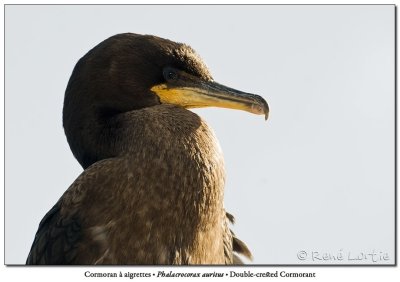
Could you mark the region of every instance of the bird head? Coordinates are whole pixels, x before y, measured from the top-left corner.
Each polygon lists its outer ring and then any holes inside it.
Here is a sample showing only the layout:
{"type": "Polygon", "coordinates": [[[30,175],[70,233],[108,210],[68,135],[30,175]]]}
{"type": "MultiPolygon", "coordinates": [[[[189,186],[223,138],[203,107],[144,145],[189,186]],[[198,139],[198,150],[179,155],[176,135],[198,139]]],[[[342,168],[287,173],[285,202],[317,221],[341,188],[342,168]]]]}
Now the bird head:
{"type": "Polygon", "coordinates": [[[116,35],[107,39],[88,52],[77,64],[69,82],[66,93],[66,103],[67,97],[73,100],[88,99],[96,103],[92,105],[99,114],[113,114],[153,106],[162,103],[173,104],[187,108],[210,107],[219,107],[243,110],[256,114],[262,114],[268,116],[269,110],[267,102],[260,96],[239,91],[222,85],[215,82],[206,66],[198,55],[190,46],[154,36],[127,33],[116,35]],[[80,97],[68,97],[74,95],[80,97]]]}
{"type": "Polygon", "coordinates": [[[126,112],[164,104],[173,104],[187,109],[203,107],[219,107],[243,110],[268,117],[269,110],[267,102],[260,96],[239,91],[217,83],[213,79],[208,69],[199,56],[190,46],[154,36],[126,33],[113,36],[98,44],[79,60],[73,71],[65,93],[63,116],[63,122],[68,141],[74,154],[84,167],[92,161],[81,161],[79,156],[83,154],[83,149],[77,140],[78,131],[87,136],[94,124],[93,120],[105,124],[110,117],[126,112]]]}

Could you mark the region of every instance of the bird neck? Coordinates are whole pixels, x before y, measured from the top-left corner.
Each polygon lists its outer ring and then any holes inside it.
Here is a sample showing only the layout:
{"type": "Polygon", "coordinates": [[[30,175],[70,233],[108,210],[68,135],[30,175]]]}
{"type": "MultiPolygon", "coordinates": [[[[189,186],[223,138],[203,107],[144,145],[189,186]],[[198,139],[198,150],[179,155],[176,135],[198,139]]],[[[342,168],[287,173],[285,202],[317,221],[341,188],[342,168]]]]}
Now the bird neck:
{"type": "Polygon", "coordinates": [[[204,209],[212,209],[211,202],[220,205],[222,201],[224,181],[224,166],[222,153],[214,133],[200,117],[192,112],[176,106],[166,105],[156,106],[109,116],[90,115],[90,112],[86,112],[86,116],[81,117],[79,125],[65,121],[64,125],[68,141],[75,156],[81,165],[85,168],[98,161],[109,158],[122,158],[128,161],[133,173],[139,169],[145,171],[148,178],[157,179],[158,194],[166,193],[163,197],[172,197],[190,205],[196,202],[192,212],[204,215],[204,209]]]}
{"type": "Polygon", "coordinates": [[[222,237],[222,227],[225,220],[225,212],[223,206],[224,182],[225,176],[223,158],[219,144],[213,132],[203,120],[195,114],[182,108],[165,105],[161,105],[137,111],[127,113],[120,117],[121,133],[121,154],[119,158],[125,160],[123,166],[131,184],[131,194],[127,198],[134,199],[132,204],[135,208],[130,215],[126,215],[128,224],[135,218],[141,223],[141,229],[144,234],[151,234],[147,242],[150,249],[157,242],[161,249],[164,247],[173,248],[182,255],[176,258],[179,262],[204,263],[209,256],[214,257],[223,252],[222,241],[214,239],[222,237]],[[199,261],[193,261],[189,258],[185,258],[184,253],[194,253],[198,254],[199,261]]]}
{"type": "MultiPolygon", "coordinates": [[[[118,156],[127,160],[134,176],[141,171],[145,173],[147,189],[154,189],[154,197],[149,197],[151,201],[160,200],[160,206],[170,203],[168,209],[173,210],[183,209],[182,215],[189,212],[199,220],[204,216],[213,215],[215,209],[218,213],[222,207],[225,173],[222,152],[218,142],[211,128],[196,114],[180,107],[169,105],[160,105],[139,110],[128,112],[118,117],[117,128],[115,134],[117,138],[114,143],[118,156]]],[[[181,221],[178,215],[176,218],[181,221]]]]}
{"type": "Polygon", "coordinates": [[[116,142],[118,139],[118,118],[111,118],[101,115],[94,111],[78,111],[74,114],[64,115],[63,125],[69,146],[75,157],[84,169],[85,169],[96,162],[101,160],[114,157],[118,155],[118,150],[116,142]]]}
{"type": "MultiPolygon", "coordinates": [[[[79,140],[84,143],[79,145],[83,153],[92,156],[91,160],[109,157],[112,164],[109,169],[114,170],[124,185],[112,185],[102,188],[108,190],[106,199],[112,199],[120,195],[124,199],[118,207],[121,211],[121,221],[135,230],[142,230],[133,238],[130,233],[126,233],[126,241],[136,238],[132,244],[139,240],[147,248],[153,248],[155,243],[162,248],[172,248],[182,255],[175,257],[177,261],[189,263],[201,263],[209,257],[215,257],[223,252],[222,241],[214,239],[220,237],[225,216],[223,205],[224,183],[225,177],[223,157],[219,144],[213,132],[201,118],[192,112],[176,106],[160,105],[116,115],[106,120],[98,120],[89,127],[82,126],[82,130],[86,128],[85,134],[69,139],[71,147],[79,140]],[[185,254],[198,253],[200,261],[190,261],[190,257],[185,257],[185,254]],[[180,231],[175,230],[178,225],[180,231]]],[[[99,187],[93,187],[93,191],[97,196],[99,187]]],[[[77,158],[81,162],[91,158],[77,158]]]]}

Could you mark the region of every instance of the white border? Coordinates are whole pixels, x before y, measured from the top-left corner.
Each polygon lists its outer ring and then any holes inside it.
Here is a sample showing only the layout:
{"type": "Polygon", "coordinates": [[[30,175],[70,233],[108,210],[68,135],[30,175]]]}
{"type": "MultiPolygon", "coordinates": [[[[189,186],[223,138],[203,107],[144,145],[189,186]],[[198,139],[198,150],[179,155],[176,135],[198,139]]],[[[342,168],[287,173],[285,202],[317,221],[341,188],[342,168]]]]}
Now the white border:
{"type": "MultiPolygon", "coordinates": [[[[0,195],[0,201],[2,205],[0,212],[0,281],[8,282],[17,281],[90,281],[94,280],[109,281],[127,281],[132,279],[126,278],[85,278],[85,271],[98,272],[155,272],[159,270],[181,272],[228,272],[231,270],[238,272],[244,271],[259,272],[273,272],[277,271],[296,272],[316,272],[316,278],[298,278],[303,280],[326,281],[400,281],[400,272],[399,267],[359,267],[355,266],[345,267],[258,267],[237,267],[233,268],[217,267],[123,267],[81,267],[4,267],[4,191],[0,195]]],[[[399,1],[328,1],[256,1],[252,0],[247,2],[239,1],[214,1],[210,0],[196,1],[129,1],[119,0],[114,3],[99,0],[95,1],[62,1],[58,0],[48,1],[2,1],[1,26],[1,54],[0,59],[2,66],[0,76],[0,87],[4,91],[4,4],[394,4],[398,5],[399,1]]],[[[0,107],[1,111],[0,116],[0,147],[4,148],[4,94],[0,100],[0,107]]],[[[4,150],[2,148],[0,155],[2,159],[0,173],[0,179],[4,190],[4,150]]],[[[285,278],[280,277],[278,281],[292,281],[297,278],[285,278]]],[[[212,278],[213,281],[227,281],[229,277],[222,278],[212,278]]],[[[147,278],[134,278],[136,281],[151,281],[147,278]]],[[[253,278],[259,280],[260,279],[274,279],[272,278],[253,278]]]]}

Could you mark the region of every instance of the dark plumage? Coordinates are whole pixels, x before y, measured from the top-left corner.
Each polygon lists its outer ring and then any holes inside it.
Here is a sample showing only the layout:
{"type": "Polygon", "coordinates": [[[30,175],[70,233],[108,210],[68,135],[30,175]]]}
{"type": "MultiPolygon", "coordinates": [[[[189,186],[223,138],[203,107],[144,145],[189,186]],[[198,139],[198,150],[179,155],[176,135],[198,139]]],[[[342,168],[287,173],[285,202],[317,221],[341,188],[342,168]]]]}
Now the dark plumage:
{"type": "Polygon", "coordinates": [[[229,264],[241,262],[235,252],[251,258],[251,253],[243,242],[236,238],[228,226],[230,220],[233,224],[233,217],[223,209],[224,171],[223,157],[214,133],[200,117],[185,108],[211,106],[234,108],[258,114],[268,114],[268,105],[261,97],[231,89],[215,83],[203,62],[189,46],[157,37],[132,34],[120,34],[107,39],[88,52],[75,66],[66,90],[64,103],[63,122],[68,142],[74,155],[85,170],[41,221],[26,264],[229,264]]]}

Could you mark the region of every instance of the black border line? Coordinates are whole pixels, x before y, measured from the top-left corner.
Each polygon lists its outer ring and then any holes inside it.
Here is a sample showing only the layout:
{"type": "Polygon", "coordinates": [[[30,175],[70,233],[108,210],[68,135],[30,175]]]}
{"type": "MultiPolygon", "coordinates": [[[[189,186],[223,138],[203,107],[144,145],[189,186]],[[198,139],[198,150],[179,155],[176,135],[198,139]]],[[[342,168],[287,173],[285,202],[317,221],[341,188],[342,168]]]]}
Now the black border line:
{"type": "Polygon", "coordinates": [[[4,83],[3,87],[4,95],[3,99],[4,103],[4,166],[4,240],[4,265],[7,267],[61,267],[65,268],[74,267],[144,267],[155,267],[160,268],[165,267],[178,268],[183,266],[192,268],[195,267],[204,267],[227,268],[243,267],[247,268],[252,267],[274,267],[278,268],[285,267],[318,267],[316,268],[333,267],[397,267],[397,5],[395,4],[203,4],[120,4],[60,4],[19,4],[3,4],[4,22],[3,32],[4,36],[3,51],[3,59],[4,63],[3,68],[4,73],[3,75],[4,83]],[[6,70],[6,52],[5,48],[6,32],[6,6],[394,6],[394,187],[394,225],[395,229],[394,240],[394,264],[300,264],[255,264],[233,265],[215,265],[211,264],[195,265],[45,265],[29,266],[21,264],[5,264],[6,254],[6,240],[5,231],[6,207],[5,168],[6,164],[5,160],[6,148],[5,140],[6,112],[6,103],[5,99],[6,95],[6,82],[5,78],[6,70]]]}
{"type": "Polygon", "coordinates": [[[5,229],[6,225],[6,184],[5,180],[6,176],[6,155],[5,157],[6,151],[6,136],[5,138],[6,132],[6,112],[5,114],[6,108],[6,86],[5,88],[6,80],[6,74],[5,76],[6,68],[6,53],[5,48],[6,44],[5,41],[6,37],[5,35],[6,27],[5,29],[6,20],[5,18],[6,14],[5,9],[6,11],[6,5],[4,5],[3,10],[4,10],[3,21],[3,76],[3,101],[4,105],[3,118],[3,131],[4,129],[3,135],[4,133],[3,139],[4,143],[3,154],[4,157],[3,162],[4,167],[3,171],[4,175],[3,184],[4,189],[3,193],[4,201],[3,214],[4,230],[3,237],[4,235],[3,241],[4,245],[4,252],[3,256],[4,260],[3,261],[5,266],[6,252],[6,233],[5,229]]]}
{"type": "Polygon", "coordinates": [[[4,4],[4,6],[397,6],[394,4],[389,4],[385,3],[381,4],[339,4],[335,3],[319,4],[295,4],[297,3],[289,4],[284,3],[280,4],[256,4],[252,3],[248,4],[238,3],[225,4],[219,3],[212,4],[198,3],[183,4],[163,3],[156,4],[152,3],[137,3],[133,4],[121,3],[109,4],[105,3],[101,4],[92,4],[84,3],[78,4],[65,3],[49,4],[41,3],[33,4],[29,3],[27,4],[19,3],[11,4],[4,4]]]}
{"type": "Polygon", "coordinates": [[[395,254],[394,261],[394,265],[397,266],[397,234],[398,236],[397,229],[397,189],[397,151],[397,96],[397,7],[395,4],[394,9],[394,118],[395,116],[394,125],[394,140],[395,144],[394,149],[394,186],[395,184],[394,191],[394,223],[395,231],[394,246],[395,254]]]}

